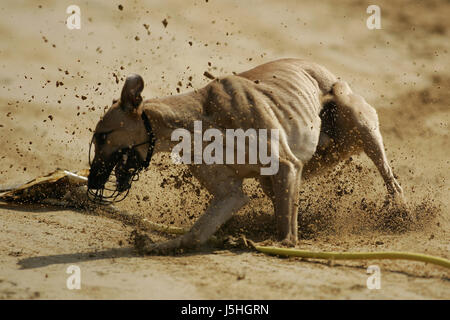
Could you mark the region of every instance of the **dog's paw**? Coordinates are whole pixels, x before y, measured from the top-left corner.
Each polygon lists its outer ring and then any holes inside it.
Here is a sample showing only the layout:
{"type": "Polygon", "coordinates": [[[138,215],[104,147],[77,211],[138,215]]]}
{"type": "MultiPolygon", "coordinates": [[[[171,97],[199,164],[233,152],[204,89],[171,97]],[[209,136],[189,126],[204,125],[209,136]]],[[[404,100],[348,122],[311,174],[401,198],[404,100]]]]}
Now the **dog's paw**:
{"type": "Polygon", "coordinates": [[[168,255],[178,253],[183,250],[180,247],[180,239],[175,239],[164,242],[158,243],[154,243],[151,239],[147,240],[147,239],[143,242],[139,243],[139,249],[137,249],[141,254],[150,255],[168,255]]]}
{"type": "Polygon", "coordinates": [[[287,239],[284,239],[280,242],[282,246],[287,247],[295,247],[297,245],[298,241],[297,239],[285,238],[287,239]]]}
{"type": "Polygon", "coordinates": [[[395,232],[404,232],[412,229],[416,223],[417,219],[413,211],[409,207],[404,199],[399,197],[393,197],[387,196],[380,213],[380,220],[384,229],[395,232]]]}
{"type": "Polygon", "coordinates": [[[154,244],[153,240],[147,235],[136,230],[133,230],[130,237],[135,249],[139,254],[143,255],[147,253],[147,248],[151,248],[154,244]]]}
{"type": "Polygon", "coordinates": [[[291,233],[289,233],[289,234],[285,236],[280,239],[280,244],[285,247],[294,247],[297,245],[298,241],[297,235],[295,235],[291,233]]]}

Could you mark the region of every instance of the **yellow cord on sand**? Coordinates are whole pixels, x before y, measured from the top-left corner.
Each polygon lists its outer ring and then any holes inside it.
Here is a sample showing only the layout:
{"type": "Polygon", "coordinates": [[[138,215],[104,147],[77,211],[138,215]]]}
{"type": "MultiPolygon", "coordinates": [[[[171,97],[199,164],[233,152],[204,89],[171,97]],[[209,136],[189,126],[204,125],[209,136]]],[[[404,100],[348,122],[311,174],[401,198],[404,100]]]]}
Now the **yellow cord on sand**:
{"type": "Polygon", "coordinates": [[[252,245],[256,250],[267,254],[284,256],[332,260],[356,260],[379,259],[396,259],[417,261],[429,263],[441,266],[446,268],[450,268],[450,260],[443,258],[422,254],[403,252],[398,252],[394,251],[388,252],[316,252],[304,250],[285,248],[259,246],[252,244],[252,245]]]}
{"type": "Polygon", "coordinates": [[[146,219],[142,219],[141,224],[145,227],[151,230],[168,233],[172,234],[176,234],[180,235],[186,233],[187,231],[186,229],[178,227],[170,226],[162,224],[152,222],[146,219]]]}

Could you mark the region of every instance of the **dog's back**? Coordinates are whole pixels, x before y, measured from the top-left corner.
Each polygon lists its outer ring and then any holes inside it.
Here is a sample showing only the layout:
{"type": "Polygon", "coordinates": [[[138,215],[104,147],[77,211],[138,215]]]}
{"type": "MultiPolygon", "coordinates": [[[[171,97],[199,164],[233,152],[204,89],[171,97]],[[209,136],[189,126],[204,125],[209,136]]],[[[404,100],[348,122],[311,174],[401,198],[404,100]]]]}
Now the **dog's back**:
{"type": "Polygon", "coordinates": [[[321,124],[320,114],[323,104],[323,98],[331,92],[332,86],[338,79],[321,65],[298,59],[283,59],[264,64],[242,73],[218,79],[210,83],[207,88],[209,98],[205,110],[205,115],[211,122],[224,128],[241,128],[245,130],[251,128],[280,129],[280,152],[303,161],[308,161],[315,152],[319,139],[321,124]]]}

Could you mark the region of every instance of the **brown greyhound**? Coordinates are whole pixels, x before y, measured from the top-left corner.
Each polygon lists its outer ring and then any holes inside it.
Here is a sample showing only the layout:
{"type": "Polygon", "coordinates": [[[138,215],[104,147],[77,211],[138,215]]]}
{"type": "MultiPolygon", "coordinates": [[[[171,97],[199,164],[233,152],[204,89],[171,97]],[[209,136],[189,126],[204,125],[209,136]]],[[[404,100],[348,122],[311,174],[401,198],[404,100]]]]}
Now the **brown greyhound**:
{"type": "Polygon", "coordinates": [[[274,175],[260,175],[260,169],[264,164],[193,164],[188,167],[201,184],[211,193],[213,197],[206,211],[195,223],[189,232],[173,240],[157,244],[146,244],[145,252],[162,252],[182,247],[186,248],[205,243],[211,235],[249,200],[242,190],[243,178],[258,178],[263,190],[273,202],[279,239],[286,245],[296,245],[298,237],[298,201],[301,178],[321,173],[351,155],[364,151],[373,162],[384,180],[388,193],[397,204],[404,204],[402,189],[393,174],[385,153],[376,111],[360,96],[352,92],[349,85],[318,64],[298,59],[283,59],[264,64],[242,73],[212,80],[207,86],[191,92],[159,99],[142,100],[141,93],[145,84],[139,75],[130,75],[125,81],[120,100],[116,101],[97,124],[94,135],[95,154],[88,179],[88,190],[102,190],[114,168],[119,193],[129,189],[135,173],[147,165],[153,152],[170,152],[178,141],[172,141],[171,136],[174,129],[183,128],[194,134],[194,121],[202,121],[204,127],[217,128],[223,132],[227,129],[279,129],[279,169],[274,175]]]}

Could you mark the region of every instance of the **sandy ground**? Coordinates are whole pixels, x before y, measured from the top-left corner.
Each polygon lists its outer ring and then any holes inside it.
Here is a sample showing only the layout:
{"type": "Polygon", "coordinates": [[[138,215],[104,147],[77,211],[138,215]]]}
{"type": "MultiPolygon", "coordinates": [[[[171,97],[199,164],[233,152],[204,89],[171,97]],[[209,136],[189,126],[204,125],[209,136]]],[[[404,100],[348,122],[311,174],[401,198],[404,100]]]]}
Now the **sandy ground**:
{"type": "MultiPolygon", "coordinates": [[[[82,23],[80,30],[68,30],[65,25],[67,1],[18,1],[1,3],[0,13],[0,186],[13,185],[61,168],[76,170],[88,167],[87,150],[91,132],[106,106],[119,96],[123,77],[132,72],[139,72],[146,81],[143,97],[163,96],[202,87],[209,81],[202,73],[207,70],[217,76],[246,70],[261,63],[284,57],[306,58],[322,64],[347,81],[378,110],[387,152],[418,222],[399,228],[382,206],[385,193],[381,179],[365,156],[359,156],[329,175],[305,182],[300,209],[300,248],[316,250],[365,251],[396,250],[419,252],[450,258],[449,164],[450,74],[448,49],[450,2],[444,1],[380,1],[382,30],[366,29],[366,1],[264,1],[148,1],[144,3],[132,1],[79,1],[82,23]]],[[[0,210],[0,298],[7,299],[178,299],[450,299],[450,276],[446,269],[421,263],[398,261],[363,261],[333,263],[271,257],[241,249],[226,249],[212,246],[193,252],[172,256],[137,256],[130,241],[133,226],[82,211],[31,205],[1,205],[0,210]],[[382,277],[381,290],[367,290],[367,265],[379,264],[382,277]],[[66,288],[67,269],[71,264],[81,268],[81,290],[70,290],[66,288]]],[[[186,227],[192,224],[208,203],[208,195],[179,168],[173,168],[165,157],[154,157],[151,167],[133,187],[130,197],[120,206],[152,221],[186,227]]],[[[217,233],[220,237],[246,235],[255,240],[272,239],[274,230],[271,204],[250,180],[246,188],[252,196],[252,202],[217,233]]],[[[157,240],[163,240],[163,235],[151,234],[157,240]]]]}

